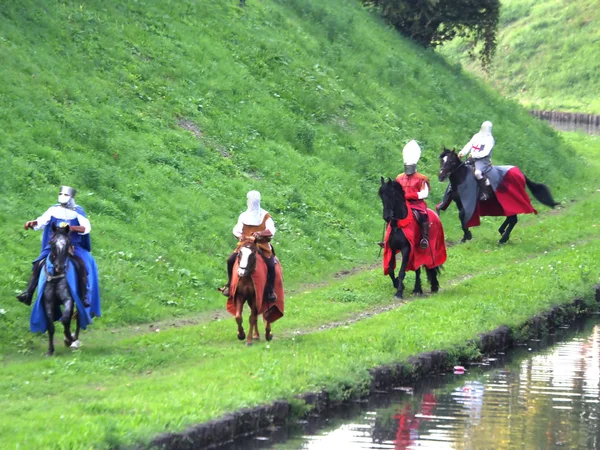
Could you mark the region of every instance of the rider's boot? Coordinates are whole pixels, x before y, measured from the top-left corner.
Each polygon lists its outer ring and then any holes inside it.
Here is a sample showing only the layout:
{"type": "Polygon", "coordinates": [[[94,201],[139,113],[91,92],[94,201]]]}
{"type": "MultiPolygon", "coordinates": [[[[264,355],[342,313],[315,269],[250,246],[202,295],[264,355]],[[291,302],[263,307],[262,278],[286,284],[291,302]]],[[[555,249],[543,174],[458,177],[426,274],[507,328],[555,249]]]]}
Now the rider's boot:
{"type": "Polygon", "coordinates": [[[488,178],[484,176],[480,179],[477,180],[479,188],[479,199],[484,201],[489,199],[490,197],[490,193],[491,187],[488,178]]]}
{"type": "Polygon", "coordinates": [[[267,302],[271,303],[277,301],[277,296],[274,291],[275,275],[275,267],[274,256],[268,259],[271,260],[267,264],[267,281],[265,290],[266,294],[266,298],[267,302]]]}
{"type": "Polygon", "coordinates": [[[29,282],[27,287],[25,291],[15,297],[19,300],[19,301],[29,306],[32,303],[33,295],[38,283],[40,274],[44,261],[40,260],[34,264],[29,282]]]}
{"type": "Polygon", "coordinates": [[[78,291],[80,299],[82,303],[85,308],[89,308],[91,306],[88,300],[88,277],[87,270],[83,261],[79,256],[71,255],[72,259],[75,263],[78,275],[78,291]]]}
{"type": "Polygon", "coordinates": [[[422,237],[420,243],[420,248],[425,249],[429,248],[429,236],[430,222],[426,221],[428,222],[421,222],[419,223],[421,231],[421,235],[422,237]]]}

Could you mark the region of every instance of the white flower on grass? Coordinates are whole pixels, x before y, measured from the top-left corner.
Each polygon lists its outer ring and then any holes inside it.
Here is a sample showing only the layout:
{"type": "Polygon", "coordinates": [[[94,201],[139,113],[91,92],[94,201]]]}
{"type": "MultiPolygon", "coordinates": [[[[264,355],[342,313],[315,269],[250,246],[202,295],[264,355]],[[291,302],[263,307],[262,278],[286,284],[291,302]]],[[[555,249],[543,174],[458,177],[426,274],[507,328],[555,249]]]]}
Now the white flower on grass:
{"type": "Polygon", "coordinates": [[[5,315],[7,311],[5,309],[1,309],[0,307],[0,314],[5,315]]]}

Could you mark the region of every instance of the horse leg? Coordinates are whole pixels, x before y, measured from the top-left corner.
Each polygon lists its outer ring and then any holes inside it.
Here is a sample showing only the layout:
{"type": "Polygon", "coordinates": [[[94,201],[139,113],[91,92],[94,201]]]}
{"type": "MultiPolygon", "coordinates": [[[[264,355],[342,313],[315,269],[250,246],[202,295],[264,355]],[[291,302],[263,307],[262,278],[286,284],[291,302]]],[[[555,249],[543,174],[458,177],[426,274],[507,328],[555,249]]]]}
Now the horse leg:
{"type": "Polygon", "coordinates": [[[397,278],[395,276],[396,253],[396,249],[392,247],[391,248],[392,255],[388,264],[388,274],[390,278],[392,281],[394,288],[398,289],[399,282],[397,278]]]}
{"type": "Polygon", "coordinates": [[[439,290],[439,282],[437,278],[438,273],[440,268],[436,267],[435,267],[431,269],[426,269],[427,277],[431,287],[431,292],[436,294],[439,290]]]}
{"type": "Polygon", "coordinates": [[[76,327],[75,334],[71,336],[73,341],[70,347],[74,349],[78,349],[80,345],[79,339],[78,339],[80,331],[80,319],[79,312],[75,310],[73,317],[75,319],[76,323],[76,327]]]}
{"type": "Polygon", "coordinates": [[[413,294],[416,295],[422,295],[423,293],[421,281],[421,272],[420,268],[417,268],[415,272],[416,277],[415,281],[415,285],[413,290],[413,294]]]}
{"type": "Polygon", "coordinates": [[[258,310],[256,306],[256,298],[252,304],[252,315],[256,317],[256,319],[254,323],[253,332],[251,333],[253,341],[254,340],[258,340],[260,339],[260,335],[258,329],[257,323],[258,317],[258,310]]]}
{"type": "Polygon", "coordinates": [[[507,216],[506,218],[498,230],[499,234],[502,235],[504,234],[509,223],[509,217],[511,216],[507,216]]]}
{"type": "Polygon", "coordinates": [[[464,219],[465,217],[465,212],[462,204],[460,200],[459,199],[455,199],[459,212],[459,219],[461,224],[461,228],[463,232],[463,237],[460,242],[463,243],[467,241],[472,239],[472,234],[466,224],[464,219]]]}
{"type": "Polygon", "coordinates": [[[51,288],[50,287],[50,283],[47,282],[44,289],[42,301],[46,318],[47,326],[47,330],[49,341],[49,347],[46,356],[52,356],[54,353],[54,348],[53,339],[55,330],[53,314],[53,302],[54,296],[51,288]]]}
{"type": "Polygon", "coordinates": [[[396,298],[403,298],[404,283],[403,283],[406,273],[406,269],[410,253],[410,246],[408,245],[401,249],[402,257],[402,261],[398,277],[398,289],[395,295],[396,298]]]}
{"type": "MultiPolygon", "coordinates": [[[[73,300],[71,296],[64,288],[68,289],[68,286],[64,286],[60,286],[61,299],[64,305],[64,311],[61,320],[64,330],[64,337],[65,335],[64,343],[66,347],[70,347],[73,341],[70,329],[73,312],[73,300]]],[[[64,282],[66,285],[66,280],[62,280],[61,284],[64,282]]]]}
{"type": "Polygon", "coordinates": [[[240,340],[244,340],[246,337],[243,327],[243,322],[242,313],[244,301],[242,297],[236,294],[235,299],[236,312],[235,319],[238,325],[238,329],[237,338],[240,340]]]}
{"type": "Polygon", "coordinates": [[[511,232],[518,221],[518,219],[517,215],[515,215],[507,217],[507,221],[509,221],[508,228],[507,226],[506,230],[499,241],[497,241],[501,244],[505,243],[509,240],[511,232]]]}
{"type": "Polygon", "coordinates": [[[273,335],[271,332],[271,322],[265,319],[264,321],[266,325],[265,326],[265,338],[267,341],[271,341],[273,337],[273,335]]]}
{"type": "Polygon", "coordinates": [[[253,345],[253,334],[257,327],[257,311],[255,307],[251,308],[250,319],[249,317],[250,329],[247,338],[247,340],[246,345],[249,346],[253,345]]]}

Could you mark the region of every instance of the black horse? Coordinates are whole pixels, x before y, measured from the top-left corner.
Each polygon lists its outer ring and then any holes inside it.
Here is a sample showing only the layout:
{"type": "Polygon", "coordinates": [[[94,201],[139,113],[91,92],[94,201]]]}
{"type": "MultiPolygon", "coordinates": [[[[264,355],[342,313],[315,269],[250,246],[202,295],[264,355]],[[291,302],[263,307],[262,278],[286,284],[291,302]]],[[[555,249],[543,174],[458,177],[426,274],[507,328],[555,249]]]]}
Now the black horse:
{"type": "MultiPolygon", "coordinates": [[[[406,219],[409,213],[413,213],[408,210],[402,186],[397,182],[388,178],[387,182],[381,176],[381,185],[378,192],[383,204],[383,217],[384,221],[391,225],[391,232],[387,241],[392,253],[388,267],[388,272],[394,286],[397,290],[395,297],[402,298],[404,289],[404,280],[411,250],[411,246],[409,241],[401,228],[397,228],[398,220],[406,219]],[[402,260],[398,278],[395,277],[394,270],[396,254],[399,250],[402,256],[402,260]]],[[[441,267],[436,267],[431,269],[426,268],[427,277],[431,287],[431,292],[436,293],[439,289],[439,283],[437,277],[441,267]]],[[[420,273],[420,268],[415,269],[416,278],[413,293],[419,295],[423,294],[420,273]]]]}
{"type": "MultiPolygon", "coordinates": [[[[469,183],[473,186],[467,189],[478,189],[470,163],[462,162],[455,150],[444,148],[440,156],[440,169],[438,177],[439,181],[443,182],[448,178],[450,185],[444,200],[440,206],[444,209],[453,201],[457,204],[463,235],[462,242],[472,239],[472,234],[467,226],[470,217],[466,217],[466,209],[461,198],[461,192],[469,183]]],[[[554,201],[548,187],[543,184],[533,182],[525,176],[525,182],[535,199],[547,206],[554,207],[559,204],[554,201]]],[[[507,215],[505,220],[498,230],[501,236],[499,243],[503,244],[507,242],[514,227],[518,221],[517,215],[507,215]]],[[[490,200],[494,200],[495,194],[493,194],[490,200]]],[[[476,193],[474,198],[478,198],[478,193],[476,193]]]]}
{"type": "Polygon", "coordinates": [[[50,249],[49,259],[53,267],[53,272],[49,273],[47,265],[44,265],[46,280],[42,295],[42,301],[48,329],[49,348],[46,356],[52,356],[54,352],[54,345],[53,341],[55,329],[54,322],[55,318],[60,315],[60,304],[65,308],[60,319],[64,328],[64,346],[77,348],[80,329],[79,314],[76,314],[76,331],[74,335],[71,334],[71,323],[74,313],[74,302],[67,279],[67,270],[73,270],[74,263],[69,264],[69,252],[71,248],[71,241],[69,235],[70,229],[68,225],[64,227],[57,227],[53,224],[53,236],[50,242],[50,249]]]}

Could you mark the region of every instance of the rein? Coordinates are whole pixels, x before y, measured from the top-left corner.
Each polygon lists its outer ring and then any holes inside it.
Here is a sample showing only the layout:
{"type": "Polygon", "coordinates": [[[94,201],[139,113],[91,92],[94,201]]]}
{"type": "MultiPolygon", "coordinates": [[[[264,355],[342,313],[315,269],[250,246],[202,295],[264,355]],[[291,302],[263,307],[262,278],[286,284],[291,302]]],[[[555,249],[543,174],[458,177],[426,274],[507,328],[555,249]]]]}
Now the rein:
{"type": "Polygon", "coordinates": [[[47,265],[44,264],[44,269],[47,281],[50,282],[54,280],[60,279],[65,277],[66,275],[66,271],[61,274],[57,275],[50,275],[47,268],[47,265]]]}

